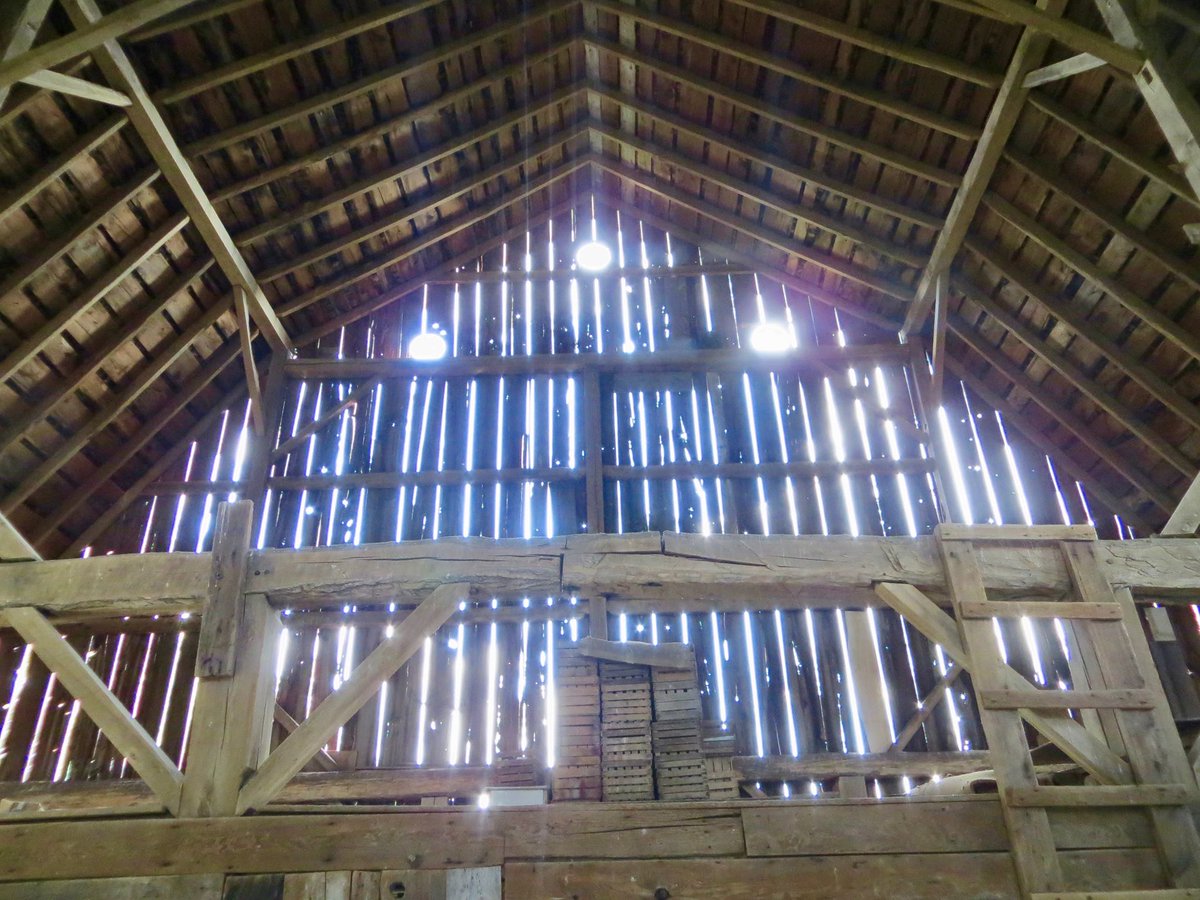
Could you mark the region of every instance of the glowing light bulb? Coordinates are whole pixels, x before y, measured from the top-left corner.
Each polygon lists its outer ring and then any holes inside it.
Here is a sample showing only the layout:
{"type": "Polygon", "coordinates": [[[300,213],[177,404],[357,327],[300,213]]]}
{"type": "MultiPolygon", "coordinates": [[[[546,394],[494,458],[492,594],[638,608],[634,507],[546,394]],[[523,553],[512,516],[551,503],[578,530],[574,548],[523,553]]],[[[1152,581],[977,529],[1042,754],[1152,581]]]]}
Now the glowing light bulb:
{"type": "Polygon", "coordinates": [[[607,268],[612,260],[612,251],[607,245],[598,241],[588,241],[577,248],[575,260],[578,267],[586,271],[597,272],[607,268]]]}
{"type": "Polygon", "coordinates": [[[445,337],[435,332],[422,332],[411,339],[408,346],[408,356],[413,359],[427,361],[440,359],[446,355],[448,347],[445,337]]]}
{"type": "Polygon", "coordinates": [[[778,354],[786,352],[794,347],[792,337],[787,328],[777,323],[765,322],[758,325],[750,332],[750,345],[757,352],[765,354],[778,354]]]}

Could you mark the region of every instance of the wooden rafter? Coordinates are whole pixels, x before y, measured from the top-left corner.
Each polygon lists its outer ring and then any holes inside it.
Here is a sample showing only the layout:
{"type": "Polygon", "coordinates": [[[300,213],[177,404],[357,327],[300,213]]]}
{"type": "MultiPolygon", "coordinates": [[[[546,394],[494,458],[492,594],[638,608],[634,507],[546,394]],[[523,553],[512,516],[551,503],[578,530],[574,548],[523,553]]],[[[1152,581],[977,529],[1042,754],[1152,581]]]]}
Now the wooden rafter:
{"type": "MultiPolygon", "coordinates": [[[[146,90],[125,51],[114,40],[108,39],[93,48],[95,59],[106,79],[130,97],[129,118],[182,204],[230,284],[244,288],[252,317],[274,349],[288,351],[292,347],[286,331],[219,217],[146,90]]],[[[64,0],[77,29],[101,21],[100,11],[93,0],[64,0]]]]}
{"type": "MultiPolygon", "coordinates": [[[[54,0],[23,0],[25,2],[8,4],[6,21],[0,21],[0,65],[8,64],[24,55],[34,43],[54,0]]],[[[12,90],[15,79],[6,83],[0,82],[0,110],[4,107],[12,90]]]]}
{"type": "Polygon", "coordinates": [[[0,514],[0,562],[40,560],[41,556],[6,517],[0,514]]]}
{"type": "MultiPolygon", "coordinates": [[[[901,332],[905,336],[914,335],[922,329],[934,301],[934,286],[938,277],[948,271],[959,251],[990,182],[1028,94],[1024,82],[1029,72],[1041,64],[1049,45],[1047,35],[1027,29],[1020,38],[990,111],[980,139],[973,153],[961,186],[955,196],[947,217],[914,293],[914,300],[905,317],[901,332]]],[[[1040,0],[1039,7],[1055,17],[1061,16],[1067,0],[1040,0]]]]}
{"type": "Polygon", "coordinates": [[[131,105],[131,100],[126,94],[78,77],[53,71],[40,71],[23,77],[23,83],[44,89],[117,107],[127,107],[131,105]]]}
{"type": "Polygon", "coordinates": [[[53,68],[74,58],[91,52],[126,33],[182,8],[196,0],[137,0],[105,17],[98,13],[88,22],[76,24],[75,31],[29,50],[0,64],[0,89],[41,71],[53,68]]]}

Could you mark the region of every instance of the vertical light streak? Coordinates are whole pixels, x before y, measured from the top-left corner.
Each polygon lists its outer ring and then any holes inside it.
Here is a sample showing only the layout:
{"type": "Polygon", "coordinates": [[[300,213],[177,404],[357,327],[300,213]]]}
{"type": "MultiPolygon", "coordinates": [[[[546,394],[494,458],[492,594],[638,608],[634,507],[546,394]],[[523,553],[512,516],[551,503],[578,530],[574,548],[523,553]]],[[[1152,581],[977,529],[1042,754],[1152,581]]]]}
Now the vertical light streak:
{"type": "Polygon", "coordinates": [[[465,649],[465,624],[459,621],[454,648],[456,652],[453,673],[453,703],[448,734],[447,758],[449,766],[458,766],[462,736],[462,700],[465,663],[464,653],[465,649]]]}
{"type": "Polygon", "coordinates": [[[742,612],[747,671],[751,690],[751,700],[754,718],[756,756],[765,757],[765,745],[759,697],[758,675],[755,663],[756,659],[753,637],[753,626],[751,614],[747,609],[742,612]]]}
{"type": "Polygon", "coordinates": [[[790,754],[794,757],[798,757],[800,753],[799,742],[793,706],[793,700],[790,688],[790,680],[787,676],[789,662],[787,656],[784,635],[784,627],[782,615],[779,609],[774,609],[773,615],[784,699],[784,706],[790,754]]]}
{"type": "Polygon", "coordinates": [[[485,765],[493,765],[496,747],[498,710],[497,705],[498,661],[499,652],[498,645],[498,624],[493,621],[490,625],[490,630],[487,660],[488,674],[488,684],[486,702],[486,719],[485,765]]]}
{"type": "Polygon", "coordinates": [[[710,614],[710,627],[712,638],[713,652],[712,657],[715,671],[719,719],[723,730],[728,727],[728,712],[726,698],[722,653],[722,643],[720,635],[720,624],[718,614],[713,610],[710,614]]]}
{"type": "MultiPolygon", "coordinates": [[[[464,456],[464,471],[469,472],[474,471],[478,378],[472,378],[468,386],[467,434],[464,456]]],[[[472,492],[473,486],[471,480],[466,480],[463,486],[463,501],[461,535],[468,538],[472,532],[472,492]]]]}
{"type": "MultiPolygon", "coordinates": [[[[408,473],[410,469],[410,463],[413,433],[413,416],[416,405],[416,394],[418,379],[414,376],[410,381],[406,407],[402,449],[399,463],[401,473],[408,473]]],[[[398,496],[395,540],[399,543],[404,537],[405,525],[407,518],[405,514],[407,507],[407,486],[401,486],[398,496]]]]}
{"type": "Polygon", "coordinates": [[[420,689],[420,700],[418,712],[417,742],[416,751],[416,765],[421,765],[425,764],[426,750],[426,734],[429,715],[428,703],[434,645],[432,637],[427,637],[424,642],[422,655],[420,689]]]}

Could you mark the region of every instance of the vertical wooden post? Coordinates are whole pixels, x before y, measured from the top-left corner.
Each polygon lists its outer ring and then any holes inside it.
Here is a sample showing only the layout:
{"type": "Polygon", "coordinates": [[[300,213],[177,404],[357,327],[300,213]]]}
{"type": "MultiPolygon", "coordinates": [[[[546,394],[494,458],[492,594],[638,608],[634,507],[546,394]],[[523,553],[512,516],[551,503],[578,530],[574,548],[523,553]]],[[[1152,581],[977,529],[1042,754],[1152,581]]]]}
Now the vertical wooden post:
{"type": "Polygon", "coordinates": [[[274,706],[273,665],[281,625],[278,613],[270,608],[264,596],[244,594],[246,562],[250,544],[254,503],[243,501],[219,505],[208,596],[202,616],[196,671],[198,683],[179,814],[184,817],[235,815],[239,788],[247,771],[256,768],[268,752],[274,706]]]}
{"type": "Polygon", "coordinates": [[[598,370],[592,369],[584,374],[584,396],[586,488],[587,531],[593,534],[604,533],[606,529],[604,503],[602,446],[602,432],[601,427],[603,412],[598,370]]]}
{"type": "Polygon", "coordinates": [[[589,598],[589,632],[591,637],[601,640],[607,640],[609,635],[606,603],[607,599],[605,595],[599,594],[589,598]]]}
{"type": "Polygon", "coordinates": [[[254,521],[255,529],[261,528],[262,517],[268,514],[266,499],[267,482],[271,468],[272,455],[277,442],[286,384],[284,365],[287,359],[286,353],[276,351],[272,354],[261,402],[265,426],[263,432],[252,434],[244,498],[252,502],[258,514],[254,521]]]}
{"type": "Polygon", "coordinates": [[[920,427],[929,437],[928,447],[934,458],[934,469],[933,476],[937,498],[939,516],[942,522],[954,522],[947,492],[951,480],[945,462],[944,448],[934,420],[935,412],[930,406],[932,391],[931,377],[924,353],[920,346],[914,344],[911,366],[917,411],[920,421],[920,427]]]}

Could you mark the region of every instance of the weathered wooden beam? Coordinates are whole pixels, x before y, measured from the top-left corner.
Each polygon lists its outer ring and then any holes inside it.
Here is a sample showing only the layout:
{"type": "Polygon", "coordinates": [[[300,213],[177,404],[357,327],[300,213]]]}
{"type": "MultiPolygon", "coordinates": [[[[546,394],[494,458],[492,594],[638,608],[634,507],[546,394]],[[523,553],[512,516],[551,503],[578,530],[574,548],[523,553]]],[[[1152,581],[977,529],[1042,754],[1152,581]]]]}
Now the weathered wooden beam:
{"type": "Polygon", "coordinates": [[[1200,105],[1183,72],[1171,64],[1153,23],[1144,21],[1139,7],[1129,0],[1097,0],[1097,6],[1116,42],[1129,53],[1143,58],[1133,72],[1134,81],[1158,123],[1181,168],[1194,199],[1200,200],[1200,105]]]}
{"type": "MultiPolygon", "coordinates": [[[[797,756],[734,756],[733,766],[740,780],[750,781],[823,781],[844,776],[853,776],[871,778],[952,776],[987,771],[991,767],[987,752],[896,752],[861,754],[813,753],[797,756]]],[[[960,676],[963,669],[956,668],[960,676]]]]}
{"type": "MultiPolygon", "coordinates": [[[[911,539],[655,534],[646,536],[581,535],[541,540],[446,539],[312,549],[251,551],[246,592],[265,594],[274,607],[310,610],[393,603],[408,610],[435,588],[446,583],[471,583],[482,597],[509,600],[529,596],[607,596],[611,614],[657,612],[881,606],[872,586],[881,581],[907,581],[942,603],[946,584],[932,537],[911,539]]],[[[199,614],[207,596],[210,555],[150,553],[5,564],[0,581],[0,609],[33,604],[58,621],[125,616],[199,614]]],[[[1190,604],[1200,592],[1200,541],[1137,540],[1098,542],[1097,553],[1111,583],[1132,588],[1141,600],[1190,604]]],[[[1069,578],[1055,547],[983,547],[979,551],[986,585],[1001,597],[1054,598],[1070,588],[1069,578]]]]}
{"type": "Polygon", "coordinates": [[[972,0],[979,15],[992,15],[1002,20],[1018,23],[1042,33],[1079,52],[1090,53],[1102,59],[1106,63],[1127,74],[1135,73],[1142,65],[1144,56],[1133,49],[1122,46],[1105,36],[1071,20],[1062,18],[1020,0],[972,0]]]}
{"type": "MultiPolygon", "coordinates": [[[[1145,475],[1141,467],[1123,457],[1108,443],[1095,434],[1085,422],[1044,391],[1018,367],[984,340],[977,344],[968,341],[969,346],[1013,381],[1013,386],[1054,417],[1078,440],[1093,452],[1116,473],[1132,484],[1139,493],[1166,513],[1174,506],[1171,496],[1145,475]]],[[[1152,530],[1145,519],[1130,502],[1101,483],[1095,474],[1076,463],[1066,449],[1053,442],[1039,429],[1033,427],[1016,405],[990,388],[985,381],[955,357],[947,356],[947,368],[982,400],[1005,416],[1006,427],[1014,427],[1039,450],[1054,459],[1055,466],[1082,484],[1111,510],[1145,534],[1152,530]]]]}
{"type": "MultiPolygon", "coordinates": [[[[779,251],[794,259],[807,261],[841,277],[882,293],[902,303],[911,302],[912,291],[902,284],[872,273],[834,255],[808,249],[801,243],[779,232],[724,209],[700,197],[684,191],[669,183],[608,157],[594,159],[593,165],[689,211],[714,221],[772,249],[779,251]]],[[[841,307],[854,307],[853,301],[840,297],[833,292],[813,285],[805,291],[817,299],[841,307]]]]}
{"type": "Polygon", "coordinates": [[[0,515],[0,562],[29,561],[42,560],[41,556],[37,551],[20,533],[5,516],[0,515]]]}
{"type": "MultiPolygon", "coordinates": [[[[12,3],[7,6],[7,21],[0,28],[0,61],[6,64],[19,59],[31,48],[44,22],[53,0],[24,0],[23,4],[12,3]]],[[[4,107],[15,83],[14,79],[6,83],[0,83],[0,110],[4,107]]]]}
{"type": "MultiPolygon", "coordinates": [[[[36,539],[40,542],[53,534],[64,521],[128,463],[181,411],[238,356],[237,342],[229,342],[205,361],[205,365],[186,380],[167,405],[154,413],[133,436],[123,442],[120,450],[96,470],[88,480],[65,498],[44,519],[36,539]]],[[[138,485],[158,478],[190,444],[205,433],[230,404],[244,397],[245,384],[234,389],[187,431],[181,440],[154,461],[141,477],[84,530],[63,555],[70,556],[79,552],[92,540],[100,535],[142,493],[138,485]]]]}
{"type": "Polygon", "coordinates": [[[1200,474],[1189,485],[1186,491],[1176,507],[1172,510],[1168,520],[1161,530],[1163,536],[1194,535],[1200,528],[1200,474]]]}
{"type": "Polygon", "coordinates": [[[177,359],[185,353],[196,339],[215,324],[229,309],[231,299],[228,295],[195,320],[126,385],[118,394],[103,404],[83,426],[74,430],[70,437],[53,452],[0,501],[0,511],[11,513],[67,462],[125,410],[148,388],[164,374],[177,359]]]}
{"type": "Polygon", "coordinates": [[[932,715],[949,690],[965,671],[962,667],[952,662],[941,677],[920,702],[917,710],[909,719],[897,735],[888,750],[888,754],[903,752],[924,724],[932,715]]]}
{"type": "Polygon", "coordinates": [[[237,808],[238,813],[264,806],[292,779],[343,723],[375,695],[382,684],[413,656],[435,630],[447,621],[470,594],[470,585],[443,585],[435,590],[407,617],[396,627],[393,633],[355,667],[339,688],[323,700],[309,715],[265,760],[245,783],[238,795],[237,808]]]}
{"type": "MultiPolygon", "coordinates": [[[[995,320],[1128,431],[1143,441],[1181,473],[1190,478],[1196,474],[1197,466],[1185,457],[1176,446],[1167,441],[1147,425],[1127,406],[1098,385],[1092,375],[1084,372],[1061,352],[1049,346],[1034,330],[969,283],[955,279],[954,284],[956,289],[995,320]]],[[[963,339],[971,325],[951,316],[950,327],[963,339]]]]}
{"type": "Polygon", "coordinates": [[[718,52],[729,57],[779,74],[843,98],[861,103],[870,108],[882,109],[897,116],[951,136],[967,140],[977,140],[982,132],[977,126],[916,104],[901,100],[885,91],[841,79],[802,65],[782,56],[765,52],[762,47],[730,39],[727,35],[686,22],[682,19],[607,0],[588,0],[588,4],[601,11],[718,52]]]}
{"type": "Polygon", "coordinates": [[[617,642],[594,636],[586,636],[579,640],[576,647],[582,655],[598,659],[643,666],[683,669],[695,664],[695,657],[693,649],[687,645],[678,643],[655,644],[639,641],[629,641],[617,642]]]}
{"type": "Polygon", "coordinates": [[[182,776],[177,767],[96,674],[38,611],[31,607],[12,607],[3,612],[8,624],[17,631],[80,704],[83,710],[152,789],[157,799],[172,813],[178,808],[182,776]]]}
{"type": "MultiPolygon", "coordinates": [[[[935,286],[939,277],[947,274],[961,247],[1025,102],[1028,92],[1023,83],[1029,72],[1042,62],[1050,42],[1047,36],[1027,28],[1019,40],[970,161],[961,186],[954,198],[946,220],[915,290],[913,303],[907,312],[901,331],[902,336],[916,335],[922,328],[934,300],[935,286]]],[[[1066,0],[1039,0],[1038,9],[1051,20],[1058,20],[1066,6],[1066,0]]]]}
{"type": "Polygon", "coordinates": [[[32,74],[55,67],[76,57],[93,51],[130,31],[186,6],[195,0],[137,0],[107,16],[101,16],[99,11],[86,22],[76,22],[76,30],[68,34],[40,45],[0,64],[0,87],[10,86],[32,74]]]}
{"type": "Polygon", "coordinates": [[[44,70],[22,77],[22,82],[40,88],[116,107],[128,107],[132,102],[128,95],[99,84],[74,76],[48,70],[44,70]]]}
{"type": "Polygon", "coordinates": [[[266,427],[263,406],[263,393],[253,349],[254,329],[251,321],[248,296],[244,288],[239,285],[234,287],[234,310],[238,326],[238,335],[248,395],[250,399],[253,432],[260,437],[265,436],[266,427]]]}
{"type": "MultiPolygon", "coordinates": [[[[663,166],[691,173],[695,177],[788,217],[851,241],[876,253],[917,269],[925,264],[924,255],[883,237],[877,236],[851,222],[758,188],[754,184],[656,143],[638,137],[602,123],[592,123],[591,128],[593,134],[613,142],[643,159],[652,160],[656,167],[663,166]]],[[[847,271],[857,272],[856,268],[845,265],[835,257],[801,248],[794,250],[795,254],[827,269],[831,262],[838,265],[837,273],[861,281],[866,273],[847,275],[847,271]]],[[[871,278],[872,287],[878,283],[871,278]]]]}
{"type": "Polygon", "coordinates": [[[676,132],[689,134],[710,146],[720,148],[731,154],[858,203],[905,222],[936,230],[942,228],[943,220],[929,213],[834,177],[814,168],[803,166],[793,161],[771,153],[761,146],[753,146],[699,123],[656,106],[637,97],[624,94],[598,83],[588,85],[588,95],[609,101],[676,132]]]}
{"type": "MultiPolygon", "coordinates": [[[[95,59],[106,79],[129,96],[132,102],[128,110],[130,120],[187,212],[222,271],[231,284],[246,289],[253,318],[272,347],[289,352],[292,345],[285,329],[217,214],[190,165],[172,136],[163,117],[154,105],[125,51],[113,40],[107,39],[93,48],[95,59]]],[[[94,0],[64,0],[73,22],[81,29],[103,20],[94,0]]]]}
{"type": "Polygon", "coordinates": [[[1090,53],[1083,52],[1030,72],[1025,78],[1021,86],[1027,90],[1086,72],[1105,65],[1106,61],[1090,53]]]}
{"type": "Polygon", "coordinates": [[[690,70],[627,49],[620,44],[589,33],[582,39],[585,46],[595,51],[610,54],[640,69],[677,83],[682,89],[694,91],[703,96],[708,96],[788,129],[831,144],[936,184],[954,188],[961,184],[961,176],[942,167],[929,164],[913,156],[799,115],[714,79],[705,78],[690,70]]]}
{"type": "Polygon", "coordinates": [[[591,371],[628,375],[673,372],[813,371],[824,365],[838,366],[860,364],[901,365],[909,360],[909,350],[898,344],[860,344],[841,347],[832,345],[801,348],[778,354],[764,355],[738,349],[663,351],[650,354],[542,354],[526,357],[454,357],[437,361],[435,365],[419,360],[390,358],[326,360],[317,358],[288,360],[284,369],[290,378],[305,380],[381,378],[403,378],[435,372],[441,377],[511,374],[563,374],[591,371]]]}
{"type": "Polygon", "coordinates": [[[245,607],[246,558],[252,541],[253,503],[247,499],[235,503],[223,502],[218,505],[214,535],[208,596],[202,615],[197,649],[196,674],[199,678],[228,677],[234,674],[237,662],[234,652],[237,645],[239,624],[245,607]]]}
{"type": "MultiPolygon", "coordinates": [[[[291,734],[299,727],[299,723],[276,701],[273,712],[273,721],[283,729],[285,737],[291,734]]],[[[314,756],[312,761],[318,770],[325,772],[335,772],[341,770],[340,766],[323,747],[314,756]]]]}

